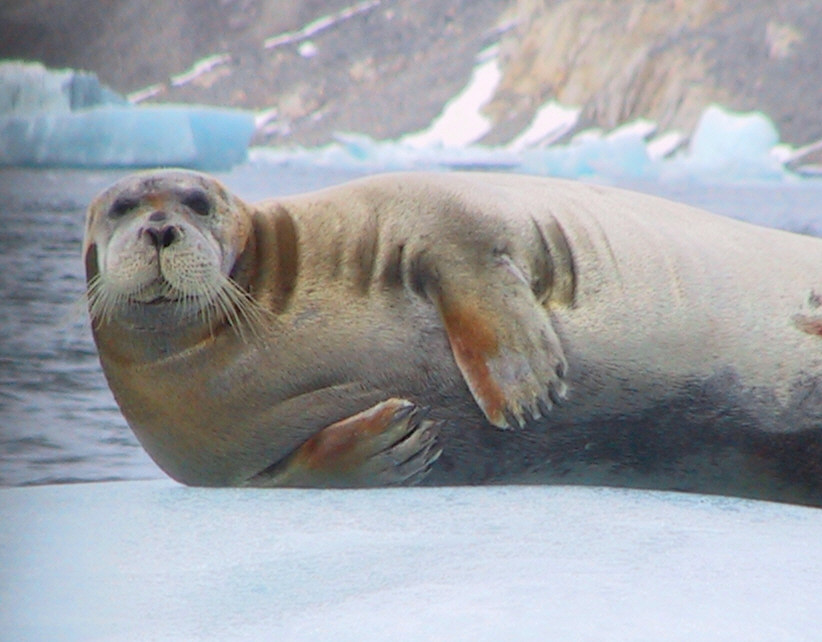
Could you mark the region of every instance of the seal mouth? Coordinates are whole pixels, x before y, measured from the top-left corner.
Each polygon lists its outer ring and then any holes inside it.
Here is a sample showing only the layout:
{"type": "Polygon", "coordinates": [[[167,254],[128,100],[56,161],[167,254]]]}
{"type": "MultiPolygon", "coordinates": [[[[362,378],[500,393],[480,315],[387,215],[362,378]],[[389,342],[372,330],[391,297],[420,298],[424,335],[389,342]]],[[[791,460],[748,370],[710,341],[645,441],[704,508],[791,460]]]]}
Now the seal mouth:
{"type": "Polygon", "coordinates": [[[266,324],[267,311],[256,302],[250,294],[228,277],[221,277],[215,284],[206,279],[191,284],[191,288],[175,286],[160,274],[140,287],[125,291],[111,286],[99,272],[89,279],[87,291],[90,313],[93,323],[101,324],[116,320],[137,327],[154,327],[158,324],[172,323],[175,327],[200,323],[208,327],[213,334],[220,326],[232,327],[241,338],[259,336],[266,324]]]}
{"type": "Polygon", "coordinates": [[[185,297],[164,295],[160,295],[150,300],[145,300],[131,299],[130,302],[136,305],[158,306],[172,304],[181,304],[185,302],[190,302],[197,297],[185,297]]]}
{"type": "Polygon", "coordinates": [[[138,306],[146,306],[151,308],[174,307],[188,307],[192,306],[198,308],[209,305],[211,301],[209,297],[199,293],[185,293],[175,289],[165,281],[161,281],[127,298],[130,305],[138,306]],[[152,290],[160,290],[154,296],[142,298],[152,290]]]}
{"type": "Polygon", "coordinates": [[[135,305],[147,305],[151,306],[182,302],[185,298],[174,291],[173,286],[164,278],[160,276],[149,283],[141,287],[127,297],[129,303],[135,305]]]}

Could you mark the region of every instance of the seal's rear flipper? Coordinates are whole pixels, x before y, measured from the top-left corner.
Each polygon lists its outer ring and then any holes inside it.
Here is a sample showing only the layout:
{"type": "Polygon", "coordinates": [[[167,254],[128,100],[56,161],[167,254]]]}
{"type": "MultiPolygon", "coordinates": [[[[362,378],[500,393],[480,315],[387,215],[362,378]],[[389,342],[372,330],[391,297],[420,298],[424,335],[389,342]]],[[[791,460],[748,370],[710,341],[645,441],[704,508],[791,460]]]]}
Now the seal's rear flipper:
{"type": "Polygon", "coordinates": [[[424,478],[441,453],[437,440],[440,424],[426,419],[427,411],[406,400],[390,399],[369,409],[326,427],[308,440],[287,458],[256,475],[246,483],[251,486],[328,487],[366,487],[416,484],[424,478]]]}
{"type": "Polygon", "coordinates": [[[543,416],[566,395],[567,387],[564,381],[567,365],[561,344],[546,310],[538,301],[519,270],[507,256],[497,258],[494,277],[467,283],[468,275],[461,275],[462,281],[440,279],[430,293],[439,310],[456,361],[475,399],[491,424],[504,428],[521,428],[529,421],[543,416]]]}

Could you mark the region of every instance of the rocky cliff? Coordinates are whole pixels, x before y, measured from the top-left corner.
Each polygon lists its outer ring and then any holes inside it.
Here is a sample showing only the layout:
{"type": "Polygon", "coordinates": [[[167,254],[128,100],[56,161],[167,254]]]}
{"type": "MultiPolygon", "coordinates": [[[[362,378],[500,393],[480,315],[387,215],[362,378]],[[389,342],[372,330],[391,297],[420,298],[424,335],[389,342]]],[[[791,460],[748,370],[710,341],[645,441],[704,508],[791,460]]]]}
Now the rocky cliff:
{"type": "Polygon", "coordinates": [[[501,80],[485,111],[494,124],[484,142],[506,142],[521,132],[541,105],[551,99],[582,109],[579,127],[595,125],[607,129],[643,116],[659,123],[662,128],[690,132],[704,107],[713,101],[737,110],[762,110],[776,122],[783,139],[798,146],[822,139],[822,2],[818,0],[369,0],[311,0],[296,2],[281,0],[194,0],[184,3],[167,0],[6,0],[0,7],[0,57],[39,60],[53,67],[72,67],[95,71],[106,84],[139,100],[230,105],[268,111],[268,126],[259,133],[258,142],[316,144],[329,140],[335,131],[355,131],[386,139],[424,127],[467,82],[479,51],[499,41],[501,80]]]}
{"type": "Polygon", "coordinates": [[[494,102],[488,107],[497,125],[498,138],[530,119],[535,107],[548,98],[583,108],[581,123],[610,129],[624,122],[643,117],[658,123],[662,129],[692,130],[705,106],[713,101],[738,111],[762,110],[776,121],[783,139],[799,145],[822,137],[822,2],[789,0],[656,0],[632,2],[617,0],[570,0],[562,3],[543,0],[518,0],[515,9],[515,29],[504,38],[503,63],[504,75],[494,102]]]}

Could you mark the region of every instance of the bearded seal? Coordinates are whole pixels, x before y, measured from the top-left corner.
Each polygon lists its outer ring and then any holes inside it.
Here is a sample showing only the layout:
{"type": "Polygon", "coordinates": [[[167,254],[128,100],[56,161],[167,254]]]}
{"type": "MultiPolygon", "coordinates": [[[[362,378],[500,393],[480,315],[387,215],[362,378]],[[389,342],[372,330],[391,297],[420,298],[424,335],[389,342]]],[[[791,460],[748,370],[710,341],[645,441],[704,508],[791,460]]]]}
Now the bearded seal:
{"type": "Polygon", "coordinates": [[[125,177],[90,204],[84,247],[90,316],[102,367],[123,414],[145,449],[166,473],[185,484],[211,486],[375,486],[397,484],[578,483],[718,493],[822,505],[822,240],[750,225],[651,196],[565,180],[501,174],[410,173],[376,176],[311,193],[247,204],[208,175],[167,169],[125,177]]]}

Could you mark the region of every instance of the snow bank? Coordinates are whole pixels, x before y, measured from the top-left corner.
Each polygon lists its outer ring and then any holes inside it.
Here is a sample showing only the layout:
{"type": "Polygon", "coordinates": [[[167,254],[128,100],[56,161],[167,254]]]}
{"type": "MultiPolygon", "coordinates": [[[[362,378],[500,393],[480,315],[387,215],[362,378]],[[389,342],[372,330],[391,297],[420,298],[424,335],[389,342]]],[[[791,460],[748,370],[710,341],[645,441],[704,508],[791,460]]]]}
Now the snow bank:
{"type": "Polygon", "coordinates": [[[0,625],[4,638],[19,640],[386,640],[745,639],[815,639],[822,601],[822,510],[718,497],[596,488],[512,487],[331,491],[192,489],[161,481],[0,489],[0,625]]]}
{"type": "Polygon", "coordinates": [[[263,44],[265,49],[271,49],[291,44],[303,42],[340,23],[359,15],[370,11],[381,5],[382,0],[366,0],[342,9],[335,13],[323,16],[307,24],[297,31],[286,32],[267,38],[263,44]]]}
{"type": "Polygon", "coordinates": [[[529,126],[509,144],[509,148],[513,150],[521,150],[536,146],[544,147],[553,143],[571,130],[577,123],[580,109],[564,107],[555,101],[550,101],[537,110],[529,126]]]}
{"type": "Polygon", "coordinates": [[[483,51],[478,58],[479,64],[474,70],[468,84],[462,92],[446,104],[442,112],[432,123],[428,129],[403,137],[400,142],[402,146],[406,146],[413,149],[448,148],[460,147],[474,143],[485,135],[492,127],[492,121],[482,114],[482,108],[492,99],[501,78],[497,57],[498,53],[498,46],[493,46],[483,51]]]}

